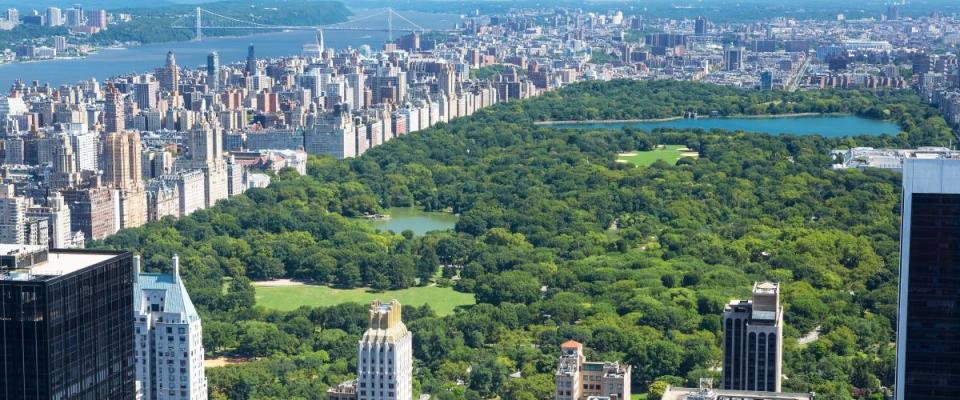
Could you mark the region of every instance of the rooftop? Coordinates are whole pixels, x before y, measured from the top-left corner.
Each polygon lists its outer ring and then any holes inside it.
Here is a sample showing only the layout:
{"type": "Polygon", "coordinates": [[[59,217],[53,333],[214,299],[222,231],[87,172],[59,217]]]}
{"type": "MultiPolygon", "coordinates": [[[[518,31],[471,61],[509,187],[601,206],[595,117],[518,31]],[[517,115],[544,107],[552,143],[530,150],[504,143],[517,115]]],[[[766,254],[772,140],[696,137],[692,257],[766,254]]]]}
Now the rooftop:
{"type": "Polygon", "coordinates": [[[145,301],[144,302],[145,291],[165,291],[165,296],[164,307],[162,311],[166,313],[172,313],[183,314],[183,318],[189,321],[199,319],[199,316],[182,281],[172,274],[156,273],[140,273],[135,283],[134,290],[135,296],[134,311],[141,313],[149,313],[148,307],[144,307],[145,301]]]}
{"type": "MultiPolygon", "coordinates": [[[[35,264],[5,270],[0,276],[0,280],[11,281],[20,281],[43,280],[39,277],[55,277],[70,274],[111,259],[123,254],[122,252],[85,250],[52,250],[47,253],[47,257],[38,257],[35,264]]],[[[4,244],[0,244],[0,256],[17,257],[46,252],[46,246],[27,246],[4,244]]]]}
{"type": "Polygon", "coordinates": [[[662,400],[725,400],[729,399],[750,400],[811,400],[816,397],[811,393],[766,392],[758,391],[747,391],[695,388],[669,387],[662,397],[662,400]]]}

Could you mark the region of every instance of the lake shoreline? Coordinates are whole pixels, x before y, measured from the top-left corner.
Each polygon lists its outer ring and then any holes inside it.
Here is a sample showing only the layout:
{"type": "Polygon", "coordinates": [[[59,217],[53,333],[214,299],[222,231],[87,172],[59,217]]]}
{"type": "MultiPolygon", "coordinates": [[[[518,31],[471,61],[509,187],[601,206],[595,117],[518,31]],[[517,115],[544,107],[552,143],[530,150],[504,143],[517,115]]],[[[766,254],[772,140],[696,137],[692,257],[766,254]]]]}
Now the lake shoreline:
{"type": "Polygon", "coordinates": [[[719,119],[764,119],[787,118],[818,117],[838,117],[851,116],[880,121],[887,121],[882,119],[875,119],[854,114],[848,113],[825,113],[808,112],[804,113],[764,114],[738,114],[714,117],[706,116],[699,116],[695,118],[685,118],[681,116],[658,118],[636,119],[616,119],[594,120],[559,120],[537,121],[533,124],[540,126],[594,124],[640,123],[657,122],[667,122],[679,120],[696,120],[719,119]]]}

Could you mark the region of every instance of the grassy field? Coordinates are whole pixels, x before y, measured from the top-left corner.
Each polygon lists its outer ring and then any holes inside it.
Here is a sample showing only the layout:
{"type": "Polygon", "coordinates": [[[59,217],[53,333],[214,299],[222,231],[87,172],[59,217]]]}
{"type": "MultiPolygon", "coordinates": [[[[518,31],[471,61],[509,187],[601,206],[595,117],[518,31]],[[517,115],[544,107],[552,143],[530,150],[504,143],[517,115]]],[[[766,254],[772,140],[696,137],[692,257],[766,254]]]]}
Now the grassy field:
{"type": "Polygon", "coordinates": [[[388,291],[376,293],[363,288],[351,289],[338,289],[317,285],[301,285],[284,286],[256,286],[256,304],[269,308],[287,311],[292,310],[304,305],[313,306],[329,306],[347,302],[369,303],[378,298],[386,301],[397,299],[402,305],[414,305],[418,306],[428,303],[438,315],[445,315],[451,313],[456,306],[474,304],[475,300],[472,294],[457,292],[450,288],[442,288],[434,286],[418,287],[394,291],[388,291]]]}
{"type": "Polygon", "coordinates": [[[684,145],[660,145],[656,150],[631,152],[618,154],[617,162],[628,163],[638,166],[648,166],[659,160],[663,160],[669,163],[674,163],[682,157],[695,157],[698,155],[694,152],[690,152],[684,145]]]}

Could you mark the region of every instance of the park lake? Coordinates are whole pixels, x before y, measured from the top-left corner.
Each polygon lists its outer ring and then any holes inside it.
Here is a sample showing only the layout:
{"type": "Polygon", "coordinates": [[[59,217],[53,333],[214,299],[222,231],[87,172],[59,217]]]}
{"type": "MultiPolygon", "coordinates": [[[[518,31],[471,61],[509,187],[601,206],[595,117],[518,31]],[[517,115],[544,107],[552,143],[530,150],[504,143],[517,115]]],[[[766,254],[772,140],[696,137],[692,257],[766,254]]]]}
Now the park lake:
{"type": "Polygon", "coordinates": [[[423,235],[430,231],[452,230],[457,222],[459,217],[455,214],[443,212],[428,212],[418,208],[410,207],[396,207],[385,210],[384,214],[390,217],[386,219],[371,219],[369,222],[374,228],[386,231],[392,231],[396,233],[400,233],[408,229],[417,235],[423,235]]]}
{"type": "Polygon", "coordinates": [[[550,122],[541,125],[562,128],[593,129],[611,129],[634,128],[648,130],[659,128],[686,129],[721,129],[731,131],[760,132],[775,134],[808,135],[820,135],[828,137],[867,135],[875,136],[884,135],[897,135],[900,131],[899,126],[893,122],[866,118],[850,115],[795,115],[787,116],[739,117],[703,118],[689,119],[683,118],[659,120],[617,121],[550,122]]]}

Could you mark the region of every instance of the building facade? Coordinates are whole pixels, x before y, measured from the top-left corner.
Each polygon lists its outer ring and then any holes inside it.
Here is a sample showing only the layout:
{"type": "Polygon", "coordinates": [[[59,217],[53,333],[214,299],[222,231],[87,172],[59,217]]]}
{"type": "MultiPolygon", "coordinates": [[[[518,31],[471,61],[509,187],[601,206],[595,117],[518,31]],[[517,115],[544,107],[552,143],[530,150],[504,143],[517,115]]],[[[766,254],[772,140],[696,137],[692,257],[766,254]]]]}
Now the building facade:
{"type": "Polygon", "coordinates": [[[131,400],[135,399],[134,332],[130,320],[133,310],[132,258],[130,253],[75,250],[48,251],[46,246],[12,247],[0,246],[0,335],[3,339],[0,343],[0,396],[5,400],[131,400]]]}
{"type": "Polygon", "coordinates": [[[733,300],[725,307],[722,319],[723,336],[722,389],[773,392],[781,392],[783,309],[779,302],[779,283],[761,282],[754,285],[752,300],[733,300]]]}
{"type": "Polygon", "coordinates": [[[617,362],[592,362],[586,361],[582,344],[571,340],[561,344],[561,352],[557,370],[555,374],[556,400],[583,400],[599,398],[611,400],[629,400],[631,396],[631,366],[621,364],[617,362]]]}
{"type": "Polygon", "coordinates": [[[357,400],[412,400],[413,396],[412,386],[413,362],[412,333],[408,331],[401,318],[401,304],[395,300],[385,304],[378,300],[371,305],[369,313],[369,327],[361,338],[358,348],[357,385],[357,400]]]}
{"type": "Polygon", "coordinates": [[[960,320],[957,313],[957,294],[960,290],[960,258],[956,257],[960,242],[960,160],[950,159],[929,160],[905,159],[903,163],[903,188],[899,304],[897,339],[896,400],[922,399],[927,400],[960,399],[960,338],[957,334],[960,329],[960,320]]]}
{"type": "Polygon", "coordinates": [[[138,399],[151,400],[207,400],[207,383],[204,371],[204,353],[201,320],[179,275],[179,258],[174,254],[172,262],[172,274],[150,273],[139,273],[140,257],[134,257],[134,268],[137,273],[134,285],[134,307],[137,389],[138,399]]]}

